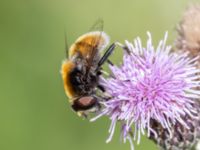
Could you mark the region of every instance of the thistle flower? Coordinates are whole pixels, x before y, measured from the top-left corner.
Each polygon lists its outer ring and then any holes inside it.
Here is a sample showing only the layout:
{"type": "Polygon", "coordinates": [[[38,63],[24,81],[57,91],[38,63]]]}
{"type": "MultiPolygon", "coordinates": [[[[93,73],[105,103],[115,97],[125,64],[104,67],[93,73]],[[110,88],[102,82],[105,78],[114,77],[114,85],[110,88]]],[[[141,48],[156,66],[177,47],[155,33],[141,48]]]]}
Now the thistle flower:
{"type": "Polygon", "coordinates": [[[199,98],[200,92],[194,89],[199,86],[198,75],[196,75],[200,70],[197,70],[195,61],[198,59],[197,57],[192,59],[188,58],[188,53],[184,52],[175,53],[170,50],[172,50],[170,46],[166,46],[167,32],[165,35],[164,40],[161,40],[156,48],[153,47],[151,35],[148,31],[148,37],[147,46],[143,48],[140,38],[135,39],[133,44],[127,41],[126,40],[125,45],[121,45],[124,50],[123,63],[119,66],[114,65],[109,67],[113,75],[107,79],[102,77],[101,84],[105,87],[108,94],[112,96],[108,101],[102,102],[103,107],[100,113],[94,118],[91,120],[93,121],[102,116],[109,116],[111,123],[109,130],[109,137],[106,142],[111,142],[117,122],[121,122],[121,138],[125,143],[128,139],[131,144],[131,149],[134,149],[132,140],[136,140],[139,145],[141,134],[144,135],[146,130],[148,137],[153,134],[155,138],[158,136],[157,130],[153,129],[151,125],[151,121],[152,119],[159,123],[167,132],[172,138],[172,126],[178,123],[188,129],[190,128],[182,117],[187,115],[192,118],[195,118],[197,113],[193,108],[193,104],[195,103],[195,99],[199,98]]]}

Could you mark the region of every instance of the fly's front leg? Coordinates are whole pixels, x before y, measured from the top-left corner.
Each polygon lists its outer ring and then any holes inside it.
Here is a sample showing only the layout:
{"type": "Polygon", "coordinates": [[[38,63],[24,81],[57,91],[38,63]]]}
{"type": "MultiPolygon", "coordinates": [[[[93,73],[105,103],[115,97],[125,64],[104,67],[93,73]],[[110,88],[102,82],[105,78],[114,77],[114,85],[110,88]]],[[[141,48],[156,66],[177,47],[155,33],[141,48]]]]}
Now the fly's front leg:
{"type": "Polygon", "coordinates": [[[114,43],[110,45],[110,46],[106,51],[98,63],[98,65],[97,69],[101,67],[104,63],[105,61],[110,62],[112,61],[108,61],[109,56],[111,55],[114,50],[116,46],[116,44],[114,43]]]}

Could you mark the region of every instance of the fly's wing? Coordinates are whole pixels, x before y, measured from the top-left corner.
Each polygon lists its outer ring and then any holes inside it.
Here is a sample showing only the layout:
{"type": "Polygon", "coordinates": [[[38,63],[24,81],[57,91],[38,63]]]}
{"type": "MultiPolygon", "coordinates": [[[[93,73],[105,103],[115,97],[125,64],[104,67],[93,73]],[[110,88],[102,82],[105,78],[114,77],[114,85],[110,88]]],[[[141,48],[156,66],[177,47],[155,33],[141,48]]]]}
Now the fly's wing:
{"type": "Polygon", "coordinates": [[[99,55],[99,47],[100,41],[102,37],[103,29],[103,21],[102,19],[98,19],[90,29],[90,33],[92,31],[98,31],[96,32],[97,34],[95,39],[94,37],[91,43],[91,45],[94,45],[91,48],[88,59],[87,60],[87,72],[89,72],[91,68],[92,67],[96,65],[97,65],[99,55]]]}
{"type": "Polygon", "coordinates": [[[103,19],[100,19],[99,17],[99,19],[95,21],[95,22],[91,27],[88,32],[95,31],[103,31],[103,27],[104,23],[103,19]]]}

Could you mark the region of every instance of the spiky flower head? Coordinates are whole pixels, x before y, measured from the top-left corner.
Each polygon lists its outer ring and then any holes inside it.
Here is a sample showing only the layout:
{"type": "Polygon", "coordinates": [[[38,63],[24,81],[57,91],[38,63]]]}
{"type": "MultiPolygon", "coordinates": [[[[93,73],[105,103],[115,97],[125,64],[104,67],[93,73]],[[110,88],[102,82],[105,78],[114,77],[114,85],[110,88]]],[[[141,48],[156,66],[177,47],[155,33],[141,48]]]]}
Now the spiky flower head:
{"type": "Polygon", "coordinates": [[[188,53],[172,52],[171,46],[166,46],[167,32],[165,35],[164,40],[161,40],[156,48],[153,47],[151,35],[148,31],[148,39],[146,47],[142,46],[140,38],[135,39],[133,44],[127,41],[126,40],[125,45],[121,45],[124,50],[123,63],[119,66],[113,65],[109,66],[112,73],[112,76],[108,78],[102,78],[101,84],[105,87],[108,94],[112,96],[108,101],[102,102],[103,108],[100,114],[93,119],[92,121],[102,116],[109,116],[111,123],[109,131],[110,135],[106,142],[111,141],[117,121],[121,123],[121,137],[123,141],[129,140],[133,149],[132,139],[137,141],[138,144],[140,141],[141,134],[145,134],[146,130],[149,137],[151,133],[157,138],[157,132],[151,127],[150,123],[151,119],[157,121],[163,129],[166,129],[169,134],[172,135],[171,128],[177,122],[187,128],[189,127],[181,116],[189,115],[192,119],[196,117],[196,112],[193,107],[194,100],[199,97],[200,92],[194,89],[200,85],[197,79],[200,77],[196,74],[200,72],[195,66],[197,58],[189,59],[188,53]]]}

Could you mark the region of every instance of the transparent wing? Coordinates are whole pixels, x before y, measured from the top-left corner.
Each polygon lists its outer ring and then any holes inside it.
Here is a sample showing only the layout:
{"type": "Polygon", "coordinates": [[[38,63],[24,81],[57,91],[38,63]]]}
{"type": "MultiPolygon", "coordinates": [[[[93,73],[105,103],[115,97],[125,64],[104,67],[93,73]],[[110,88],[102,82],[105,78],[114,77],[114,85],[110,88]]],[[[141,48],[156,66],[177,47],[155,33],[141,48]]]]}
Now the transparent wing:
{"type": "Polygon", "coordinates": [[[95,31],[99,31],[99,36],[98,34],[96,39],[95,37],[90,44],[95,46],[91,47],[90,53],[87,61],[88,65],[87,64],[88,68],[87,66],[87,72],[89,72],[90,68],[96,64],[94,63],[98,63],[94,61],[96,60],[96,56],[97,58],[99,54],[99,50],[98,48],[100,41],[102,37],[103,27],[103,21],[102,19],[98,19],[93,25],[90,29],[90,32],[95,31]]]}
{"type": "Polygon", "coordinates": [[[100,19],[96,20],[94,24],[90,27],[89,32],[94,31],[103,31],[103,27],[104,23],[103,19],[99,18],[100,19]]]}

